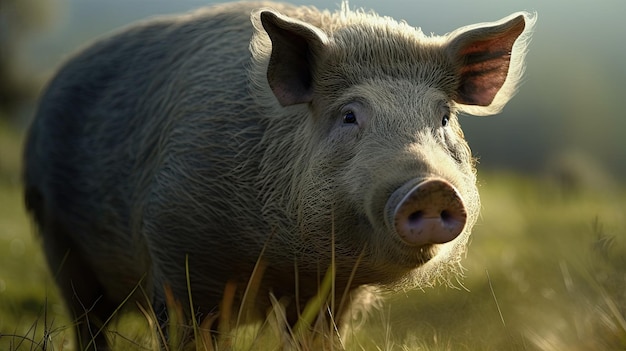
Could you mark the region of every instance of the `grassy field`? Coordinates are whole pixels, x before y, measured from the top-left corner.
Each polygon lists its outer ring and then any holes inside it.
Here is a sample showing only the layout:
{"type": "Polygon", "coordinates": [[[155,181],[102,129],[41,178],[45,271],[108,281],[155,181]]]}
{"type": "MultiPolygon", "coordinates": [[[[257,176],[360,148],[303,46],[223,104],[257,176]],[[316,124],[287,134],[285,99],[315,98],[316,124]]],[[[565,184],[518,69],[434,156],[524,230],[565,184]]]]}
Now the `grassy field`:
{"type": "MultiPolygon", "coordinates": [[[[566,186],[552,179],[526,178],[512,173],[481,172],[480,184],[483,203],[482,217],[475,228],[465,262],[466,272],[455,288],[443,286],[395,294],[387,297],[384,303],[346,343],[349,350],[626,350],[626,192],[623,186],[595,186],[593,181],[581,186],[566,186]]],[[[0,350],[71,350],[71,325],[47,268],[36,237],[24,212],[19,184],[20,135],[0,126],[0,350]]],[[[140,350],[147,329],[143,317],[133,317],[111,327],[119,349],[124,350],[133,345],[140,350]]]]}

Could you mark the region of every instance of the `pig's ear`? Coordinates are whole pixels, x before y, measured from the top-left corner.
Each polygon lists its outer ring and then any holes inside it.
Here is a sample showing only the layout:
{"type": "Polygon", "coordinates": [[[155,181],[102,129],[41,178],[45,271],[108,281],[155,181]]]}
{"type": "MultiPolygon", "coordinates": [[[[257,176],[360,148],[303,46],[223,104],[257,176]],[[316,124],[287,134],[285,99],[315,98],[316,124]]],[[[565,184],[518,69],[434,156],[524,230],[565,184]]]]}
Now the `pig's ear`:
{"type": "Polygon", "coordinates": [[[465,27],[450,34],[451,38],[446,47],[447,54],[454,63],[459,82],[456,92],[455,100],[462,111],[475,115],[491,115],[499,112],[514,94],[524,70],[524,59],[529,37],[536,18],[527,13],[517,13],[498,22],[465,27]]]}
{"type": "Polygon", "coordinates": [[[267,70],[267,78],[271,89],[281,105],[286,106],[302,103],[310,102],[313,97],[312,72],[315,58],[323,48],[328,39],[326,35],[319,29],[303,22],[286,17],[269,10],[265,10],[260,13],[261,24],[270,37],[272,44],[272,49],[267,70]]]}

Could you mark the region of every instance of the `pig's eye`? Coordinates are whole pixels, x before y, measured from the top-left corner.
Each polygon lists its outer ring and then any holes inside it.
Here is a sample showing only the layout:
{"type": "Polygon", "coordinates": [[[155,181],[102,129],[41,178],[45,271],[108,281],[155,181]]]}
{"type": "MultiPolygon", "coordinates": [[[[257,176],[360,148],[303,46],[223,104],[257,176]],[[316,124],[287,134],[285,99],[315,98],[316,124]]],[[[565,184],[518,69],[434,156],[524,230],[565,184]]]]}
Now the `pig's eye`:
{"type": "Polygon", "coordinates": [[[444,107],[442,113],[442,119],[441,123],[443,127],[445,127],[449,124],[450,116],[450,110],[448,107],[444,107]]]}
{"type": "Polygon", "coordinates": [[[356,115],[353,111],[349,110],[345,112],[343,116],[343,123],[346,124],[355,124],[357,121],[356,115]]]}
{"type": "Polygon", "coordinates": [[[449,115],[444,115],[442,119],[442,126],[445,127],[448,125],[449,121],[449,115]]]}

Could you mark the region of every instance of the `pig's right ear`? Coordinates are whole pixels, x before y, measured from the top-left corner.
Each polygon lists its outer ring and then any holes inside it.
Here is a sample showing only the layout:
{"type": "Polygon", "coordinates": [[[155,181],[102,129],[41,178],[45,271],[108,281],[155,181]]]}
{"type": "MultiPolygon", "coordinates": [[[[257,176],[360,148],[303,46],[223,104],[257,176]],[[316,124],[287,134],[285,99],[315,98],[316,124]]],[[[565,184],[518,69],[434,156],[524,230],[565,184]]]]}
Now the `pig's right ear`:
{"type": "Polygon", "coordinates": [[[536,17],[526,13],[517,13],[494,23],[482,24],[462,28],[452,33],[451,38],[446,46],[448,56],[454,64],[459,83],[454,100],[459,104],[462,111],[475,115],[491,115],[499,112],[514,94],[524,71],[524,60],[527,45],[536,17]]]}
{"type": "Polygon", "coordinates": [[[272,48],[267,71],[267,78],[270,87],[281,105],[286,106],[309,102],[313,99],[313,76],[312,72],[316,57],[328,41],[327,35],[319,29],[306,23],[283,16],[270,10],[265,10],[260,13],[261,24],[271,39],[272,48]]]}

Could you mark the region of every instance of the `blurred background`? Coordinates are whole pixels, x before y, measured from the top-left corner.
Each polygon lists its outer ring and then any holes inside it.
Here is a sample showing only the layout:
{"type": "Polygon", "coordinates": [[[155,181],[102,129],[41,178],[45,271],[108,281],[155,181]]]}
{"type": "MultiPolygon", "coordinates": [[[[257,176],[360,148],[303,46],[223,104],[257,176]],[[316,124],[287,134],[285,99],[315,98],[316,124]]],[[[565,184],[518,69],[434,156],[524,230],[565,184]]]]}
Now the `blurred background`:
{"type": "MultiPolygon", "coordinates": [[[[444,287],[396,294],[358,337],[358,344],[370,337],[374,346],[354,349],[519,350],[625,350],[626,346],[626,113],[624,106],[626,98],[626,0],[531,0],[527,1],[459,0],[350,0],[350,7],[372,10],[422,28],[425,33],[444,34],[464,25],[497,20],[521,9],[539,14],[528,55],[524,85],[500,115],[489,117],[460,116],[460,120],[472,150],[480,158],[479,179],[483,208],[482,216],[473,233],[465,264],[465,278],[454,283],[455,289],[444,287]]],[[[21,143],[42,87],[67,57],[98,37],[134,21],[157,15],[186,11],[214,2],[203,0],[0,0],[0,349],[18,350],[14,342],[3,343],[11,333],[41,341],[41,327],[35,334],[32,325],[46,324],[54,337],[71,326],[41,254],[41,249],[22,207],[20,184],[21,143]],[[50,320],[42,319],[43,311],[50,311],[50,320]]],[[[291,0],[295,2],[333,10],[340,8],[339,0],[291,0]]],[[[58,348],[63,349],[68,337],[59,336],[58,348]]]]}
{"type": "MultiPolygon", "coordinates": [[[[626,11],[626,2],[620,0],[582,1],[561,0],[501,1],[479,0],[469,2],[456,0],[398,0],[382,2],[371,0],[351,0],[349,6],[375,10],[381,14],[404,20],[428,33],[444,34],[464,25],[497,20],[516,11],[524,10],[538,13],[539,18],[527,60],[527,75],[519,93],[499,116],[483,118],[469,117],[461,119],[471,146],[485,168],[505,168],[526,173],[550,172],[574,182],[614,182],[626,175],[626,113],[623,106],[626,95],[626,22],[622,19],[626,11]]],[[[157,15],[190,10],[214,2],[207,0],[45,0],[3,0],[0,4],[0,42],[3,46],[0,61],[0,102],[4,117],[21,126],[27,125],[32,113],[32,104],[40,87],[68,55],[95,38],[135,20],[157,15]]],[[[309,4],[333,10],[340,6],[337,0],[294,0],[295,3],[309,4]]]]}

